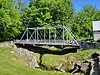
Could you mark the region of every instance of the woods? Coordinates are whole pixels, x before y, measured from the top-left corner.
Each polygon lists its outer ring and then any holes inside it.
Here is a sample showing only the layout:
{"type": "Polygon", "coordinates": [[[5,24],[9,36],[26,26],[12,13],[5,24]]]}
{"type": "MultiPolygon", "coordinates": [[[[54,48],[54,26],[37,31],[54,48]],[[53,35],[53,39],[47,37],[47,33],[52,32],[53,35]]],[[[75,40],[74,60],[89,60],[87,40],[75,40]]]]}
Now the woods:
{"type": "Polygon", "coordinates": [[[20,0],[0,0],[0,41],[10,40],[14,40],[18,36],[26,29],[24,28],[31,27],[36,27],[51,26],[64,25],[69,28],[70,28],[73,33],[74,33],[78,40],[79,39],[91,39],[92,37],[92,21],[96,20],[100,20],[100,10],[99,10],[95,7],[91,5],[86,6],[81,10],[78,12],[76,12],[73,5],[71,0],[39,0],[31,0],[29,1],[29,5],[27,5],[20,0]]]}
{"type": "Polygon", "coordinates": [[[18,8],[17,10],[14,6],[14,1],[12,0],[0,0],[0,41],[8,40],[12,40],[13,39],[17,36],[18,36],[20,32],[23,28],[21,21],[20,15],[21,16],[19,13],[18,8]]]}

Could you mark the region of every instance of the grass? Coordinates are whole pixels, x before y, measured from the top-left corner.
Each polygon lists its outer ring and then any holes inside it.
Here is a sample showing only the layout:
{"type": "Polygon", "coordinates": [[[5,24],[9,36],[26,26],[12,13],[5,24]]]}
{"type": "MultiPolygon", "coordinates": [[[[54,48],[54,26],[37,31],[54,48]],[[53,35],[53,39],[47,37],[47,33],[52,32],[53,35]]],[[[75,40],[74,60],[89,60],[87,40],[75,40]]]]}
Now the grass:
{"type": "Polygon", "coordinates": [[[28,65],[27,67],[25,63],[26,61],[27,60],[23,57],[18,57],[12,54],[11,55],[12,48],[8,47],[0,47],[0,75],[72,75],[68,73],[55,72],[53,71],[47,71],[39,69],[37,69],[29,68],[28,65]]]}
{"type": "Polygon", "coordinates": [[[80,51],[76,53],[71,53],[64,55],[52,55],[48,54],[44,55],[42,61],[43,59],[43,64],[49,68],[54,68],[60,65],[61,64],[63,64],[62,68],[66,70],[68,70],[72,69],[75,63],[79,63],[79,64],[87,60],[88,60],[92,59],[90,58],[92,53],[99,52],[100,52],[100,50],[86,50],[84,51],[80,51]]]}
{"type": "MultiPolygon", "coordinates": [[[[63,73],[59,72],[49,71],[38,69],[29,68],[26,64],[27,59],[23,57],[18,57],[12,54],[11,55],[12,48],[10,47],[0,47],[0,75],[73,75],[69,73],[63,73]]],[[[43,60],[42,65],[43,63],[46,67],[50,68],[54,68],[60,65],[61,64],[63,64],[62,69],[66,69],[67,70],[72,69],[74,64],[78,62],[82,62],[86,60],[90,59],[91,54],[95,52],[100,52],[100,50],[86,50],[84,51],[80,51],[76,53],[71,53],[64,55],[57,55],[47,54],[43,55],[42,62],[43,60]]],[[[35,54],[39,59],[39,54],[35,53],[32,54],[35,54]]],[[[81,73],[80,75],[82,75],[81,73]]]]}
{"type": "Polygon", "coordinates": [[[57,51],[60,50],[60,49],[53,46],[49,47],[51,46],[40,46],[40,47],[48,49],[53,51],[57,51]]]}

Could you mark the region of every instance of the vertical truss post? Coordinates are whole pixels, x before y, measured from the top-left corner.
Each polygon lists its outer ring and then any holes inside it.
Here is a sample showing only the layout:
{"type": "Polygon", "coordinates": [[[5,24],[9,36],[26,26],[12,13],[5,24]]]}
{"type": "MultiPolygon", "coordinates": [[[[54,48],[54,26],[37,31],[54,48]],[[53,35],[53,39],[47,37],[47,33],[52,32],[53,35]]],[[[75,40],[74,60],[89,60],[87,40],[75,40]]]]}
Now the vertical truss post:
{"type": "Polygon", "coordinates": [[[27,42],[28,40],[28,27],[27,29],[27,42]]]}
{"type": "Polygon", "coordinates": [[[67,40],[69,40],[68,30],[67,33],[67,40]]]}
{"type": "Polygon", "coordinates": [[[64,41],[64,26],[63,28],[63,43],[64,41]]]}
{"type": "Polygon", "coordinates": [[[50,41],[50,27],[49,29],[49,43],[50,41]]]}
{"type": "Polygon", "coordinates": [[[65,29],[67,33],[67,43],[68,45],[70,41],[69,40],[69,34],[71,36],[67,28],[65,28],[65,29]]]}
{"type": "Polygon", "coordinates": [[[35,31],[35,37],[34,41],[36,42],[36,28],[35,31]]]}
{"type": "Polygon", "coordinates": [[[55,30],[54,36],[55,34],[54,38],[56,44],[56,27],[55,29],[55,30]]]}
{"type": "Polygon", "coordinates": [[[45,27],[44,29],[44,42],[45,40],[45,27]]]}
{"type": "Polygon", "coordinates": [[[38,41],[38,27],[36,31],[37,33],[37,43],[38,41]]]}

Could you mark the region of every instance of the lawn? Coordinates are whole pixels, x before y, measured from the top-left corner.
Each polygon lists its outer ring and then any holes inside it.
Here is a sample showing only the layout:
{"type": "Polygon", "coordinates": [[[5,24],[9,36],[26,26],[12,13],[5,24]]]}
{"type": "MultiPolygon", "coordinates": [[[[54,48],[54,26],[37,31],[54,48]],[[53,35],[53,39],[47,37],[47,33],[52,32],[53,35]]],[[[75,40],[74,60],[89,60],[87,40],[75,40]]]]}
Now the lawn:
{"type": "Polygon", "coordinates": [[[15,56],[12,54],[11,55],[12,48],[8,47],[0,47],[0,75],[70,75],[72,74],[57,72],[51,71],[47,71],[39,69],[37,69],[29,68],[27,65],[26,67],[25,60],[27,60],[23,57],[19,57],[15,56]]]}
{"type": "MultiPolygon", "coordinates": [[[[35,69],[31,68],[26,65],[26,58],[22,57],[18,57],[14,55],[11,53],[12,49],[11,47],[6,47],[7,46],[3,47],[0,47],[0,75],[73,75],[69,73],[64,73],[52,71],[48,71],[39,69],[35,69]]],[[[44,54],[42,60],[42,64],[44,65],[49,69],[54,68],[58,66],[60,65],[58,64],[63,64],[62,69],[68,70],[72,69],[74,64],[77,62],[82,62],[86,60],[90,59],[91,54],[95,52],[100,52],[100,50],[86,50],[84,51],[80,51],[76,53],[71,53],[64,55],[56,55],[48,54],[44,54]]],[[[32,53],[34,54],[39,58],[40,55],[36,53],[32,53]]]]}

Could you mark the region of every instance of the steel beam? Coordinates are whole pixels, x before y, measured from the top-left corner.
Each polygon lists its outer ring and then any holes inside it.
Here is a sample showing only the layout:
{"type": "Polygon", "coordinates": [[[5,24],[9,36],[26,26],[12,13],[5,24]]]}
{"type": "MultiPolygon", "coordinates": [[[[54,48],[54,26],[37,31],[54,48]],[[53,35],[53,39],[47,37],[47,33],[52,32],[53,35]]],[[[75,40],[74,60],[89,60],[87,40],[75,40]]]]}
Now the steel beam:
{"type": "Polygon", "coordinates": [[[49,30],[49,43],[50,41],[50,28],[49,30]]]}
{"type": "Polygon", "coordinates": [[[45,37],[45,28],[44,31],[44,40],[46,40],[45,37]]]}
{"type": "Polygon", "coordinates": [[[27,30],[27,42],[28,40],[28,28],[27,30]]]}
{"type": "Polygon", "coordinates": [[[54,39],[55,39],[55,44],[56,42],[56,29],[55,27],[54,39]]]}

